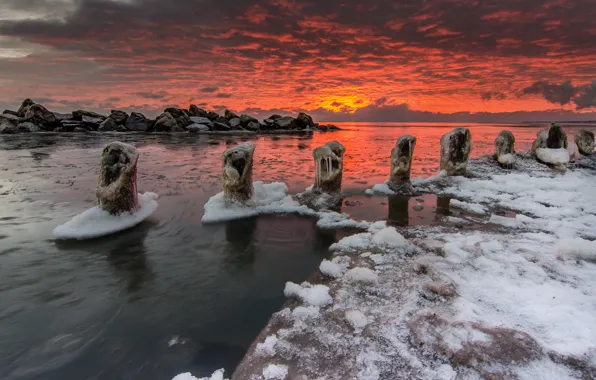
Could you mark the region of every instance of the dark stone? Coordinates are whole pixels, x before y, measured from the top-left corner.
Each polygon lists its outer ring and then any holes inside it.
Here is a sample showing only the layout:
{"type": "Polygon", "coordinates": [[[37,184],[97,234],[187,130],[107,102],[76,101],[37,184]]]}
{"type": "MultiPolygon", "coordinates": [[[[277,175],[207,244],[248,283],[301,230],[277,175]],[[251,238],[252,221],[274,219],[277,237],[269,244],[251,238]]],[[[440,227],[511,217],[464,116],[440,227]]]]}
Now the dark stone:
{"type": "Polygon", "coordinates": [[[127,128],[121,125],[119,126],[114,130],[117,132],[127,132],[128,130],[127,128]]]}
{"type": "Polygon", "coordinates": [[[200,132],[206,132],[210,130],[210,129],[207,125],[199,124],[191,124],[187,129],[190,134],[197,134],[200,132]]]}
{"type": "Polygon", "coordinates": [[[587,130],[581,129],[575,136],[575,141],[581,154],[584,155],[590,155],[593,153],[595,146],[595,136],[593,132],[587,130]]]}
{"type": "Polygon", "coordinates": [[[82,121],[78,121],[70,119],[62,122],[62,126],[63,126],[66,132],[73,132],[75,128],[80,127],[85,129],[85,125],[82,121]]]}
{"type": "Polygon", "coordinates": [[[240,118],[232,118],[234,119],[230,119],[229,122],[230,126],[234,129],[241,127],[241,123],[240,118]]]}
{"type": "Polygon", "coordinates": [[[19,133],[23,133],[40,132],[41,130],[38,126],[34,124],[29,122],[24,122],[26,123],[22,123],[17,126],[17,130],[19,133]]]}
{"type": "Polygon", "coordinates": [[[166,108],[164,111],[164,113],[168,113],[175,118],[185,116],[185,114],[182,109],[178,108],[166,108]]]}
{"type": "Polygon", "coordinates": [[[82,121],[84,125],[94,130],[98,130],[98,129],[102,122],[106,120],[106,118],[100,117],[93,117],[85,115],[82,115],[82,121]]]}
{"type": "Polygon", "coordinates": [[[191,118],[184,113],[182,114],[184,115],[177,117],[175,117],[176,122],[178,127],[182,128],[183,130],[190,125],[194,123],[189,119],[191,118]]]}
{"type": "Polygon", "coordinates": [[[263,123],[270,125],[275,123],[275,120],[271,119],[266,119],[262,121],[265,122],[263,123]]]}
{"type": "Polygon", "coordinates": [[[299,129],[309,129],[314,127],[314,122],[311,116],[301,111],[296,119],[296,124],[299,129]]]}
{"type": "Polygon", "coordinates": [[[274,121],[278,119],[282,118],[282,116],[277,114],[275,114],[271,115],[268,119],[270,119],[274,121]]]}
{"type": "Polygon", "coordinates": [[[245,128],[250,131],[255,131],[255,132],[260,130],[260,123],[254,121],[250,121],[245,128]]]}
{"type": "Polygon", "coordinates": [[[275,123],[276,129],[287,130],[297,129],[296,119],[292,117],[286,116],[288,117],[282,117],[275,120],[275,123]]]}
{"type": "Polygon", "coordinates": [[[11,115],[19,117],[18,112],[10,110],[4,110],[3,113],[5,115],[11,115]]]}
{"type": "Polygon", "coordinates": [[[17,126],[18,125],[20,121],[19,117],[11,114],[2,114],[1,116],[0,114],[0,119],[2,119],[6,120],[15,126],[17,126]]]}
{"type": "Polygon", "coordinates": [[[0,134],[14,134],[18,132],[17,127],[10,122],[6,119],[2,118],[1,120],[0,118],[0,134]]]}
{"type": "Polygon", "coordinates": [[[237,118],[240,118],[235,113],[231,111],[226,109],[224,113],[224,117],[229,120],[237,118]]]}
{"type": "Polygon", "coordinates": [[[73,117],[72,113],[65,114],[54,112],[55,117],[60,121],[71,120],[73,119],[73,117]]]}
{"type": "Polygon", "coordinates": [[[258,123],[258,120],[255,118],[245,114],[242,114],[240,117],[241,125],[245,128],[247,128],[248,124],[252,122],[254,122],[258,123]]]}
{"type": "Polygon", "coordinates": [[[124,125],[129,117],[129,116],[126,112],[119,110],[111,110],[111,113],[109,117],[110,119],[114,120],[117,125],[124,125]]]}
{"type": "Polygon", "coordinates": [[[219,119],[220,115],[213,111],[209,111],[207,114],[207,116],[210,120],[215,121],[218,117],[219,119]]]}
{"type": "Polygon", "coordinates": [[[332,124],[328,124],[327,126],[327,130],[330,131],[336,131],[341,130],[340,128],[332,124]]]}
{"type": "Polygon", "coordinates": [[[552,149],[558,149],[563,148],[567,149],[568,143],[567,137],[561,126],[553,122],[549,130],[548,137],[546,142],[547,148],[552,149]]]}
{"type": "Polygon", "coordinates": [[[101,121],[105,120],[106,116],[90,111],[89,111],[82,110],[72,111],[73,119],[80,121],[84,121],[82,116],[86,116],[87,118],[94,119],[101,119],[101,121]]]}
{"type": "Polygon", "coordinates": [[[44,106],[38,104],[34,104],[28,107],[24,117],[25,121],[30,122],[40,127],[41,129],[51,131],[60,126],[61,124],[53,113],[47,110],[44,106]]]}
{"type": "Polygon", "coordinates": [[[173,127],[177,126],[177,122],[175,118],[168,112],[164,112],[157,118],[153,129],[156,132],[171,132],[173,127]]]}
{"type": "Polygon", "coordinates": [[[189,112],[190,116],[203,117],[208,117],[208,112],[203,109],[193,104],[191,104],[189,108],[189,112]]]}
{"type": "Polygon", "coordinates": [[[73,132],[78,133],[89,133],[90,131],[88,129],[81,127],[76,127],[73,132]]]}
{"type": "Polygon", "coordinates": [[[35,104],[31,99],[25,99],[22,103],[17,112],[17,116],[22,117],[20,118],[25,117],[26,112],[29,107],[35,104]]]}
{"type": "Polygon", "coordinates": [[[222,116],[221,116],[214,120],[214,122],[216,122],[230,126],[231,125],[228,119],[222,116]]]}
{"type": "Polygon", "coordinates": [[[231,127],[226,124],[221,123],[217,122],[214,122],[213,130],[218,131],[230,131],[231,129],[231,127]]]}
{"type": "Polygon", "coordinates": [[[127,131],[140,132],[145,132],[149,129],[149,125],[147,119],[142,113],[132,112],[130,116],[126,121],[125,126],[127,131]]]}
{"type": "Polygon", "coordinates": [[[98,129],[98,131],[104,132],[113,131],[118,127],[118,125],[114,119],[110,117],[109,116],[106,120],[101,123],[98,129]]]}

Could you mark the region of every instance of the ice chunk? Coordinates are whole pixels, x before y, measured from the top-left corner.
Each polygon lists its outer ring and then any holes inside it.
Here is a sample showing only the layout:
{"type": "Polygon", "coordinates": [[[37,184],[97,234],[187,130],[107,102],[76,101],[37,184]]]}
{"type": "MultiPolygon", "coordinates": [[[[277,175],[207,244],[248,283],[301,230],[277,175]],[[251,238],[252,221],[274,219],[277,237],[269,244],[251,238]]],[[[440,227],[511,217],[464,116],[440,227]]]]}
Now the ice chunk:
{"type": "Polygon", "coordinates": [[[371,242],[376,245],[390,248],[403,246],[406,242],[405,238],[400,234],[397,231],[394,227],[388,227],[381,230],[375,234],[372,238],[371,242]]]}
{"type": "Polygon", "coordinates": [[[354,329],[357,333],[363,330],[368,324],[368,318],[361,311],[357,310],[350,310],[345,313],[345,317],[349,323],[354,329]]]}
{"type": "Polygon", "coordinates": [[[324,285],[314,285],[307,283],[300,285],[291,282],[287,282],[284,291],[284,295],[287,297],[295,297],[301,299],[306,304],[312,306],[325,306],[330,304],[334,301],[329,294],[329,288],[324,285]]]}
{"type": "Polygon", "coordinates": [[[278,341],[278,337],[274,334],[273,335],[267,336],[264,342],[262,343],[257,343],[256,350],[257,353],[268,356],[272,356],[275,355],[275,345],[276,345],[278,341]]]}
{"type": "Polygon", "coordinates": [[[335,278],[339,278],[343,276],[347,269],[347,264],[340,264],[332,262],[333,261],[323,260],[319,267],[321,273],[329,277],[335,278]]]}
{"type": "Polygon", "coordinates": [[[132,213],[127,212],[117,215],[112,215],[98,206],[91,208],[76,216],[69,221],[57,227],[53,231],[53,235],[59,239],[74,239],[81,240],[95,238],[112,234],[132,227],[142,222],[154,213],[158,206],[156,199],[158,199],[158,194],[147,192],[143,194],[138,194],[138,199],[139,209],[132,213]]]}
{"type": "Polygon", "coordinates": [[[345,277],[348,281],[352,282],[369,283],[367,284],[377,283],[378,277],[376,273],[370,269],[361,267],[357,267],[359,268],[354,268],[350,270],[346,273],[345,277]]]}
{"type": "Polygon", "coordinates": [[[534,152],[539,160],[545,163],[555,165],[566,165],[569,161],[569,154],[568,150],[564,148],[556,149],[543,148],[539,148],[534,152]]]}
{"type": "Polygon", "coordinates": [[[263,371],[263,376],[265,380],[284,380],[288,374],[288,367],[284,365],[269,364],[263,371]]]}
{"type": "Polygon", "coordinates": [[[469,203],[457,200],[458,199],[451,199],[450,204],[453,207],[465,210],[475,214],[482,215],[486,214],[486,208],[480,204],[476,203],[469,203]]]}
{"type": "Polygon", "coordinates": [[[188,373],[179,374],[171,380],[224,380],[224,369],[221,369],[214,372],[211,377],[197,378],[188,373]]]}

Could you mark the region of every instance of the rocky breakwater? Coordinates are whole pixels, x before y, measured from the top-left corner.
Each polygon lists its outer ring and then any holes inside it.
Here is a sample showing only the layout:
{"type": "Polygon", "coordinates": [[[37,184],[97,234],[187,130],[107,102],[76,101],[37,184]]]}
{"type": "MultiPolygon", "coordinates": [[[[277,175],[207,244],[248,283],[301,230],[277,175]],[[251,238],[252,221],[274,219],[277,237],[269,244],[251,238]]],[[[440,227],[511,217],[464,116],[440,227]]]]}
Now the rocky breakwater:
{"type": "Polygon", "coordinates": [[[332,132],[340,129],[333,125],[322,125],[313,121],[312,117],[305,113],[301,112],[296,117],[275,115],[261,121],[251,116],[244,114],[239,115],[227,109],[222,116],[214,111],[207,111],[194,105],[190,105],[189,109],[184,109],[171,107],[166,109],[154,120],[146,118],[142,113],[134,112],[130,114],[120,110],[112,110],[110,115],[102,115],[91,111],[77,110],[67,114],[55,113],[27,98],[17,111],[5,110],[0,116],[0,134],[9,134],[35,132],[76,132],[80,133],[101,132],[123,132],[178,133],[198,134],[203,133],[291,133],[332,132]]]}

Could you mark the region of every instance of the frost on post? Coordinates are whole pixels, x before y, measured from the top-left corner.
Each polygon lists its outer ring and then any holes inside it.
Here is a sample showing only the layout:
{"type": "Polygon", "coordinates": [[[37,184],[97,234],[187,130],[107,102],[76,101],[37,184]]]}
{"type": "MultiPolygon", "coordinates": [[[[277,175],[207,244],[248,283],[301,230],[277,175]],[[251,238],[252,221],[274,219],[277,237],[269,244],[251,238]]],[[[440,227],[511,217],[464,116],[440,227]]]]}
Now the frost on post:
{"type": "Polygon", "coordinates": [[[134,212],[139,208],[138,201],[136,178],[139,154],[133,146],[120,142],[112,142],[103,149],[101,160],[101,165],[96,194],[101,208],[113,215],[117,215],[126,212],[134,212]]]}
{"type": "Polygon", "coordinates": [[[543,129],[537,133],[537,137],[532,146],[532,149],[535,154],[538,161],[555,166],[568,164],[569,160],[568,143],[567,137],[560,125],[553,123],[549,129],[543,129]]]}
{"type": "Polygon", "coordinates": [[[506,168],[510,168],[514,165],[515,161],[515,138],[511,131],[506,130],[502,130],[499,134],[495,141],[495,156],[497,160],[501,166],[506,168]]]}
{"type": "Polygon", "coordinates": [[[411,166],[412,162],[414,149],[416,144],[416,137],[409,135],[402,135],[397,141],[391,152],[391,163],[390,182],[395,185],[399,184],[404,181],[408,181],[410,177],[411,166]]]}
{"type": "Polygon", "coordinates": [[[245,202],[251,199],[253,194],[252,179],[253,158],[255,146],[252,142],[247,142],[227,150],[223,154],[223,189],[225,201],[245,202]]]}
{"type": "Polygon", "coordinates": [[[453,130],[441,137],[440,168],[446,172],[449,176],[461,175],[465,174],[467,167],[469,155],[472,150],[472,141],[469,129],[460,127],[453,130]]]}
{"type": "Polygon", "coordinates": [[[590,155],[593,153],[595,146],[595,137],[593,132],[582,129],[575,136],[575,141],[579,149],[579,152],[583,155],[590,155]]]}
{"type": "Polygon", "coordinates": [[[337,141],[332,141],[323,146],[316,148],[313,152],[313,156],[315,161],[316,171],[314,190],[319,190],[325,193],[332,194],[336,194],[341,192],[341,188],[343,172],[343,156],[346,148],[337,141]]]}

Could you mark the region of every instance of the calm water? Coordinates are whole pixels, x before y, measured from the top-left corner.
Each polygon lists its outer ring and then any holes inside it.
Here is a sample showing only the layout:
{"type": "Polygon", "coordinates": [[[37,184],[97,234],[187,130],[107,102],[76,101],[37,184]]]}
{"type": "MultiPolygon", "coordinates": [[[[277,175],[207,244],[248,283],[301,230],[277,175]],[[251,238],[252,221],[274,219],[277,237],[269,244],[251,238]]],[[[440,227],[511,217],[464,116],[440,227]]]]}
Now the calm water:
{"type": "MultiPolygon", "coordinates": [[[[159,209],[148,221],[131,230],[105,238],[82,242],[60,242],[52,239],[51,229],[95,204],[94,192],[101,150],[114,136],[25,135],[0,137],[0,342],[0,379],[169,379],[179,372],[189,371],[202,376],[224,366],[230,374],[271,314],[282,306],[285,281],[305,281],[328,254],[328,246],[352,231],[317,230],[314,219],[292,216],[267,216],[213,225],[202,225],[203,203],[220,190],[221,152],[247,138],[225,136],[117,136],[139,148],[139,190],[160,193],[159,209]]],[[[254,169],[255,180],[287,182],[291,193],[301,192],[315,181],[311,150],[335,138],[347,147],[343,188],[352,203],[342,209],[357,219],[376,220],[389,218],[398,226],[436,223],[437,197],[425,195],[425,209],[413,211],[416,200],[402,197],[364,197],[364,190],[386,179],[389,169],[389,153],[398,136],[407,133],[418,137],[412,176],[431,176],[438,171],[439,137],[457,125],[392,125],[344,124],[341,132],[308,136],[268,136],[251,139],[257,146],[254,169]]],[[[492,153],[494,137],[505,127],[513,131],[517,140],[517,150],[528,150],[539,128],[486,125],[471,125],[475,156],[492,153]]]]}

